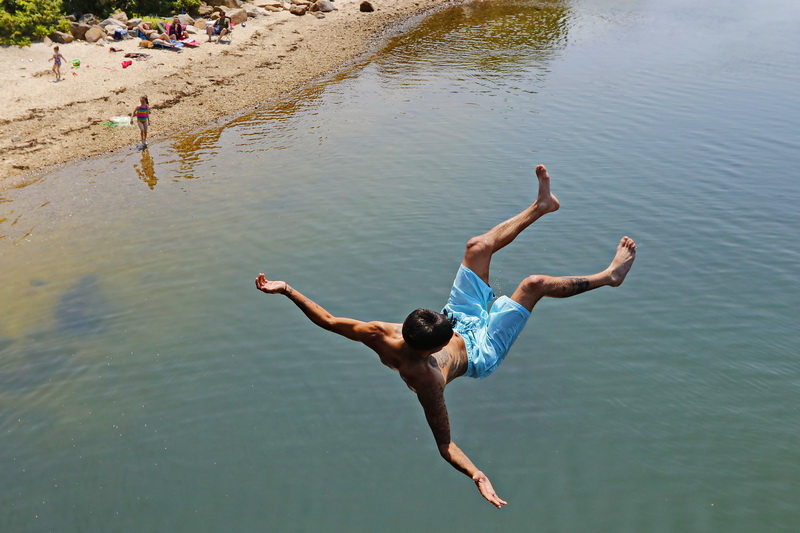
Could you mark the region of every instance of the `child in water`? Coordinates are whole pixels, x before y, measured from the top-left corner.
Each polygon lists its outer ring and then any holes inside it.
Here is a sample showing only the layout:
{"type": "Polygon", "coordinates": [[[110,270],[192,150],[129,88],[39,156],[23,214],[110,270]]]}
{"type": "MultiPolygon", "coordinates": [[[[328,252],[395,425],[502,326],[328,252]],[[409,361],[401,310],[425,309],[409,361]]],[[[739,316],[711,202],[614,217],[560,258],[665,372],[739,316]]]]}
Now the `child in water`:
{"type": "Polygon", "coordinates": [[[131,114],[131,120],[135,118],[140,131],[142,143],[141,148],[143,149],[147,147],[147,132],[149,124],[149,102],[147,96],[142,95],[140,99],[140,105],[135,108],[131,114]]]}
{"type": "Polygon", "coordinates": [[[56,82],[60,81],[61,77],[60,68],[62,61],[66,61],[64,57],[59,51],[59,47],[55,45],[53,55],[49,61],[53,61],[54,63],[52,70],[56,77],[56,82]]]}

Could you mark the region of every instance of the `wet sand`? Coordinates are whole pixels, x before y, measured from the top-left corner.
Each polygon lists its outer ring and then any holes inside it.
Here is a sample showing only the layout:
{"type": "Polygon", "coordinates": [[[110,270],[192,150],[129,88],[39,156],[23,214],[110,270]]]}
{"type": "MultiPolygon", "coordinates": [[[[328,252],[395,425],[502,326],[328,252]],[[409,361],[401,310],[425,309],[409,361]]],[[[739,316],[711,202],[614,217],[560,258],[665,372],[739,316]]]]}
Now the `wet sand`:
{"type": "Polygon", "coordinates": [[[59,45],[61,54],[68,60],[61,67],[63,81],[56,82],[48,60],[53,54],[52,46],[39,42],[25,48],[7,47],[0,48],[0,68],[5,74],[0,81],[0,90],[6,103],[4,116],[0,120],[0,190],[17,186],[35,177],[37,172],[64,163],[140,142],[137,127],[111,127],[104,125],[112,116],[129,115],[143,94],[148,95],[152,111],[148,141],[182,130],[194,128],[282,95],[347,64],[366,51],[389,25],[443,4],[447,0],[392,0],[388,2],[372,2],[375,12],[365,13],[359,11],[360,0],[335,0],[336,10],[319,19],[310,14],[297,16],[285,11],[249,19],[245,27],[236,26],[230,43],[206,43],[206,36],[199,33],[194,37],[202,45],[179,52],[139,48],[139,39],[93,44],[80,41],[59,45]],[[124,54],[143,51],[151,56],[147,61],[135,61],[123,69],[124,54]],[[71,60],[80,58],[80,67],[72,68],[71,60]]]}

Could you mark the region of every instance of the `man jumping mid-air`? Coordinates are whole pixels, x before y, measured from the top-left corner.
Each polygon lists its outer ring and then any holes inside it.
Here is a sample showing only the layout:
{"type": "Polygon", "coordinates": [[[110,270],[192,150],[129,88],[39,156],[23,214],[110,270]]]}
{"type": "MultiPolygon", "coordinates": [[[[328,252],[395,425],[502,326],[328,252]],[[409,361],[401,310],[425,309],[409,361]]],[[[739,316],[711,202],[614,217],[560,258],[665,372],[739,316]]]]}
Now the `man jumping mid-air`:
{"type": "Polygon", "coordinates": [[[491,374],[503,360],[525,325],[536,303],[543,297],[566,298],[604,286],[618,287],[624,280],[635,258],[636,244],[628,237],[622,237],[610,266],[601,272],[587,276],[555,277],[534,274],[524,279],[510,297],[501,296],[491,305],[494,294],[489,285],[489,268],[493,254],[510,243],[526,228],[542,216],[559,208],[559,201],[550,191],[550,177],[544,165],[538,165],[536,171],[539,183],[536,201],[528,208],[482,235],[471,238],[467,243],[464,258],[456,276],[448,301],[442,313],[424,309],[416,309],[401,324],[336,317],[283,281],[268,280],[260,273],[255,286],[264,293],[285,295],[315,324],[327,330],[362,343],[376,352],[383,364],[396,371],[411,390],[417,394],[441,455],[450,464],[475,482],[483,497],[498,508],[507,504],[495,492],[489,479],[451,439],[449,419],[444,397],[445,386],[460,376],[483,378],[491,374]]]}

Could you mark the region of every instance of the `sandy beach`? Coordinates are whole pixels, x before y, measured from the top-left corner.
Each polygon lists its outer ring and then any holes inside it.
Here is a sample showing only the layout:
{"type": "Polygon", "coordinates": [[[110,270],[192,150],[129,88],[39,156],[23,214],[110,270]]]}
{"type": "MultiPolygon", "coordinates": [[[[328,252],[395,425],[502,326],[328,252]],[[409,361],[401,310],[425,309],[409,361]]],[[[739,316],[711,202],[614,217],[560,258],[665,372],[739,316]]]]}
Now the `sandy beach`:
{"type": "Polygon", "coordinates": [[[372,2],[375,12],[360,12],[360,0],[335,0],[336,9],[319,19],[310,14],[299,16],[283,11],[248,19],[246,26],[237,25],[229,43],[206,42],[207,37],[199,32],[195,37],[202,45],[177,51],[139,48],[139,39],[90,43],[79,41],[59,45],[66,62],[61,68],[63,80],[57,83],[51,69],[52,44],[37,43],[25,48],[0,47],[0,67],[4,73],[0,83],[0,92],[7,104],[5,115],[0,121],[0,190],[21,185],[44,169],[76,159],[98,154],[139,142],[138,130],[134,127],[108,127],[110,117],[130,114],[143,94],[148,95],[152,111],[149,141],[173,133],[177,125],[193,128],[258,104],[297,88],[348,63],[363,53],[388,25],[442,4],[446,0],[396,0],[372,2]],[[144,61],[135,60],[124,69],[125,53],[143,53],[152,56],[144,61]],[[81,59],[79,68],[72,67],[72,59],[81,59]]]}

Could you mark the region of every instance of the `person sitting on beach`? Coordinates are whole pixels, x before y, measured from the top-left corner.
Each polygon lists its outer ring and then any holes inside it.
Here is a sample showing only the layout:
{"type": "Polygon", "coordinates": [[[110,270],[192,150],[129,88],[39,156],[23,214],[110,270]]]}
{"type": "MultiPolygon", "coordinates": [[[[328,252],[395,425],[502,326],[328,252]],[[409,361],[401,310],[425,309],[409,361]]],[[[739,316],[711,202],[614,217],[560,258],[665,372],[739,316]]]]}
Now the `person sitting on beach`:
{"type": "Polygon", "coordinates": [[[186,31],[186,27],[181,24],[177,16],[176,16],[171,24],[167,24],[167,31],[168,37],[177,41],[180,41],[188,38],[188,34],[186,31]]]}
{"type": "Polygon", "coordinates": [[[213,35],[218,35],[217,43],[219,43],[222,38],[230,32],[231,26],[231,19],[226,15],[221,15],[214,23],[207,26],[206,28],[208,36],[208,42],[211,42],[213,35]]]}
{"type": "Polygon", "coordinates": [[[367,322],[333,315],[284,281],[268,280],[262,272],[256,279],[256,289],[269,294],[282,294],[290,300],[317,326],[363,344],[374,351],[384,365],[396,371],[419,400],[441,456],[457,470],[471,478],[484,498],[498,508],[507,504],[496,493],[489,479],[451,439],[450,422],[444,396],[445,386],[458,377],[485,378],[496,370],[523,329],[534,307],[543,297],[566,298],[606,286],[617,287],[623,283],[635,260],[636,244],[627,236],[621,238],[612,261],[604,270],[588,276],[566,277],[531,275],[524,279],[510,296],[501,296],[491,303],[495,296],[489,284],[490,261],[496,252],[509,244],[525,229],[541,217],[560,208],[559,200],[550,191],[550,175],[543,164],[536,167],[538,190],[536,201],[520,213],[483,234],[470,239],[443,312],[421,309],[414,310],[402,324],[373,321],[367,322]]]}

